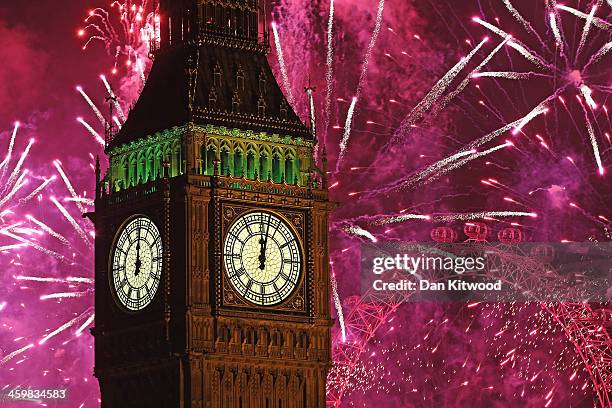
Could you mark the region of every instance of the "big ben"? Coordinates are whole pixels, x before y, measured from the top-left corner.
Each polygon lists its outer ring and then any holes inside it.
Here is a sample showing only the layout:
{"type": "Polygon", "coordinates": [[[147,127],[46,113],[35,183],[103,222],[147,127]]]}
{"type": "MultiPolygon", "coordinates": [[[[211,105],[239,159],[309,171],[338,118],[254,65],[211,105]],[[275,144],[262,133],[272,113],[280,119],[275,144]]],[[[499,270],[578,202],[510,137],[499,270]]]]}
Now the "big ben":
{"type": "Polygon", "coordinates": [[[331,208],[327,194],[324,164],[320,170],[314,162],[315,135],[300,120],[282,94],[267,62],[268,40],[264,20],[264,6],[257,0],[160,0],[159,8],[161,39],[147,83],[123,126],[106,145],[109,166],[105,176],[97,170],[95,212],[90,214],[96,229],[95,266],[95,374],[100,384],[102,408],[189,407],[276,408],[321,407],[325,406],[325,381],[331,363],[329,290],[328,215],[331,208]]]}

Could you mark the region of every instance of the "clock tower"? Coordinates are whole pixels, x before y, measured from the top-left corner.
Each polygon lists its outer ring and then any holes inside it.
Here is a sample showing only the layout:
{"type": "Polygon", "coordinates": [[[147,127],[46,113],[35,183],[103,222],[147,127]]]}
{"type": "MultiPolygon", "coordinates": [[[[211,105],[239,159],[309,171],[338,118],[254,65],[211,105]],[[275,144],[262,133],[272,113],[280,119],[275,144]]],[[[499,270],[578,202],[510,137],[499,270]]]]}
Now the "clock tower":
{"type": "Polygon", "coordinates": [[[162,407],[177,408],[275,408],[324,407],[326,375],[331,364],[328,243],[328,201],[324,158],[321,171],[313,161],[315,138],[286,101],[267,62],[268,41],[264,5],[257,0],[160,0],[161,39],[147,83],[123,126],[107,143],[109,167],[104,177],[97,166],[95,212],[90,214],[96,229],[95,264],[95,374],[99,381],[103,408],[162,407]]]}

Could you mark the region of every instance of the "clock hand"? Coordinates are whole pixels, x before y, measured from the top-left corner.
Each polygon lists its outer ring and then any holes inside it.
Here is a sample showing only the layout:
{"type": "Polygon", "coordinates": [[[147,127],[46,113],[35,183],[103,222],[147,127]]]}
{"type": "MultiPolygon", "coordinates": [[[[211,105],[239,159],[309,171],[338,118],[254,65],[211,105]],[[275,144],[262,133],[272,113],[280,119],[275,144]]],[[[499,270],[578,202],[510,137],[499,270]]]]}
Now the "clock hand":
{"type": "Polygon", "coordinates": [[[260,230],[261,236],[259,241],[260,247],[260,253],[258,257],[259,263],[259,269],[263,271],[265,268],[265,247],[266,241],[264,238],[264,213],[260,213],[260,230]]]}
{"type": "Polygon", "coordinates": [[[140,256],[140,240],[141,232],[139,228],[138,233],[137,243],[136,250],[137,250],[135,266],[136,267],[135,271],[134,276],[137,276],[140,272],[141,263],[140,256]]]}
{"type": "Polygon", "coordinates": [[[260,253],[258,257],[259,263],[259,268],[260,270],[264,270],[265,268],[265,245],[264,247],[265,242],[263,238],[263,237],[259,239],[260,249],[260,253]]]}
{"type": "MultiPolygon", "coordinates": [[[[269,234],[269,232],[271,221],[271,215],[269,215],[268,218],[267,226],[266,228],[265,239],[262,239],[263,243],[261,247],[260,264],[260,269],[265,269],[266,251],[269,234]]],[[[260,243],[261,245],[261,240],[260,243]]]]}

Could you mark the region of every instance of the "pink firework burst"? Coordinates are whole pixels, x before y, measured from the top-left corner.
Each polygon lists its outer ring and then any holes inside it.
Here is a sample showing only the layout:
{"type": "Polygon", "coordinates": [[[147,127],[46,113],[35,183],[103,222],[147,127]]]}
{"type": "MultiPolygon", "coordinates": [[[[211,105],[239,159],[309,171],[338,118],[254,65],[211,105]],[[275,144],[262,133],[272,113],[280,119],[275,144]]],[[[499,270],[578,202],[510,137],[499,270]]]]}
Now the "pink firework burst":
{"type": "Polygon", "coordinates": [[[157,2],[145,0],[141,1],[133,1],[129,0],[123,2],[113,1],[108,9],[100,8],[95,8],[89,11],[87,16],[84,20],[84,26],[78,30],[78,36],[85,38],[82,49],[86,50],[93,42],[102,42],[107,52],[114,57],[114,63],[111,73],[118,74],[118,64],[123,62],[127,68],[137,73],[144,83],[147,68],[151,65],[149,57],[152,51],[156,49],[159,43],[160,33],[160,23],[157,11],[157,2]]]}
{"type": "Polygon", "coordinates": [[[8,152],[3,162],[2,179],[4,188],[2,194],[1,257],[3,270],[0,303],[2,322],[0,333],[1,354],[0,363],[4,390],[16,387],[26,388],[63,387],[71,390],[71,401],[79,400],[97,403],[97,393],[92,391],[93,378],[90,371],[82,368],[92,364],[91,351],[93,341],[86,333],[93,321],[93,308],[92,295],[93,287],[91,253],[93,246],[93,234],[90,223],[80,216],[94,204],[85,193],[77,194],[62,164],[59,160],[35,172],[24,168],[32,147],[32,139],[21,152],[15,150],[22,144],[17,134],[18,123],[9,141],[8,152]]]}

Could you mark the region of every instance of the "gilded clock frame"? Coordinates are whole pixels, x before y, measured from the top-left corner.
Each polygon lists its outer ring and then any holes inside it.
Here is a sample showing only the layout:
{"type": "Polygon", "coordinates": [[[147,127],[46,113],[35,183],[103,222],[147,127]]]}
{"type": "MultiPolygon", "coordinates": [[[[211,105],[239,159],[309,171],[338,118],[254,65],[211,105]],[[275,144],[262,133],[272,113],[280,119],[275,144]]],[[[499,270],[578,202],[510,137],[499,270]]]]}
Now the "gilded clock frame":
{"type": "Polygon", "coordinates": [[[305,315],[309,313],[307,301],[309,291],[307,275],[308,271],[308,253],[305,244],[308,213],[302,210],[269,206],[250,206],[243,203],[226,202],[221,202],[221,225],[219,249],[219,260],[221,271],[219,278],[218,287],[220,294],[219,305],[222,310],[235,312],[256,313],[263,311],[273,314],[286,314],[305,315]],[[272,305],[258,305],[251,302],[235,290],[227,275],[224,256],[222,250],[229,230],[237,218],[253,212],[265,212],[270,213],[282,220],[296,237],[301,260],[299,279],[289,295],[279,303],[272,305]]]}

